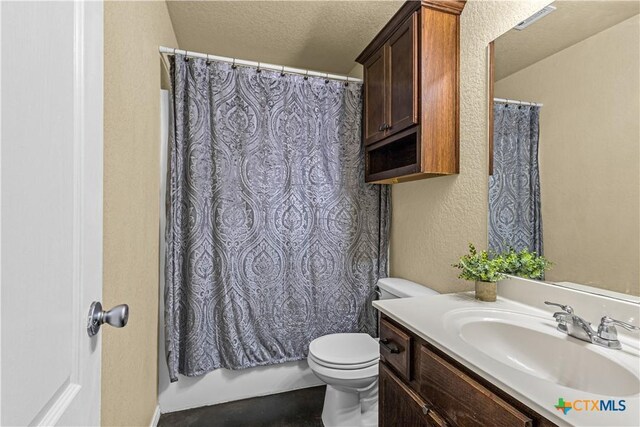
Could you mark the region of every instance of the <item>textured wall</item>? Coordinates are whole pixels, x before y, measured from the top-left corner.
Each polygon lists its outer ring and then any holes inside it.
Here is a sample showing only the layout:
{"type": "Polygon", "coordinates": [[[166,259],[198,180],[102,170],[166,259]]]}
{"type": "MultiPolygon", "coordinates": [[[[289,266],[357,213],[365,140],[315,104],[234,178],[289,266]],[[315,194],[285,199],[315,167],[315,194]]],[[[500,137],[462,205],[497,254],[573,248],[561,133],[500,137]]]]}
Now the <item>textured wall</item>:
{"type": "Polygon", "coordinates": [[[544,103],[540,117],[540,173],[544,245],[545,255],[555,263],[546,280],[575,282],[640,296],[640,152],[638,118],[640,114],[640,48],[640,16],[637,15],[496,82],[495,95],[502,98],[529,100],[544,103]]]}
{"type": "Polygon", "coordinates": [[[157,361],[158,299],[159,153],[160,127],[159,94],[162,67],[157,45],[177,46],[165,1],[153,2],[105,2],[104,139],[104,270],[103,303],[108,307],[121,303],[129,303],[131,312],[128,326],[122,329],[104,328],[101,332],[103,336],[102,375],[102,425],[149,426],[157,404],[157,361]]]}
{"type": "Polygon", "coordinates": [[[366,1],[278,1],[168,1],[168,8],[181,48],[206,53],[341,74],[347,73],[354,66],[356,57],[393,15],[404,2],[400,0],[366,1]]]}
{"type": "Polygon", "coordinates": [[[536,11],[549,4],[550,0],[536,0],[527,2],[481,1],[468,1],[461,17],[461,58],[460,89],[461,99],[460,134],[460,174],[394,185],[392,193],[391,274],[421,283],[442,292],[468,291],[472,285],[456,278],[458,273],[450,266],[467,248],[468,242],[473,242],[479,247],[486,248],[487,240],[488,156],[487,133],[487,44],[536,11]]]}

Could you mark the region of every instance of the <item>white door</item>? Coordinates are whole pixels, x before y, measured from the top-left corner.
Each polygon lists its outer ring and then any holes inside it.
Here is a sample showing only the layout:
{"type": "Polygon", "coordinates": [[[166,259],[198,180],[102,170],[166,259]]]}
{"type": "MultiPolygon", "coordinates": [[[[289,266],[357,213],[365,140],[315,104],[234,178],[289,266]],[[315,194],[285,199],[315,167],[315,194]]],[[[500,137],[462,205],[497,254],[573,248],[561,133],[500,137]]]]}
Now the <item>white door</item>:
{"type": "Polygon", "coordinates": [[[62,2],[0,1],[0,12],[0,340],[0,425],[98,425],[100,421],[100,335],[89,338],[86,329],[87,312],[92,301],[100,300],[102,287],[102,214],[103,6],[101,2],[62,2]]]}

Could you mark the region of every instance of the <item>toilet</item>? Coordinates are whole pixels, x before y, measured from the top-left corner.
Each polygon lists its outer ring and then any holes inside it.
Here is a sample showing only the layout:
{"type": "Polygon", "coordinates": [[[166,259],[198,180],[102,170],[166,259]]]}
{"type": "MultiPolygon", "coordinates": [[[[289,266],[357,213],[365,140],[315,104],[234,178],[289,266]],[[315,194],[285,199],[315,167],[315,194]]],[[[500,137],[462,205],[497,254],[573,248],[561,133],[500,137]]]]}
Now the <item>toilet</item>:
{"type": "MultiPolygon", "coordinates": [[[[355,426],[378,426],[378,373],[379,351],[378,341],[365,333],[339,333],[322,336],[312,341],[309,346],[308,363],[315,375],[327,385],[322,415],[322,421],[326,427],[355,426]]],[[[439,294],[434,290],[410,281],[398,278],[385,278],[379,280],[377,284],[380,294],[380,299],[403,298],[439,294]]]]}

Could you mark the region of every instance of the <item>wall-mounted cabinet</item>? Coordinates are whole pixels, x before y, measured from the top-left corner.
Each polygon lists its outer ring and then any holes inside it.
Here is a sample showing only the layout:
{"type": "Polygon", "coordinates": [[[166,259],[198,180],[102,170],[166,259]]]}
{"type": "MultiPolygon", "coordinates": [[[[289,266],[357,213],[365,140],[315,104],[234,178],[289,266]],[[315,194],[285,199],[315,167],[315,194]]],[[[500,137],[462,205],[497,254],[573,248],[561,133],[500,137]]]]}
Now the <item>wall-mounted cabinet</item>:
{"type": "Polygon", "coordinates": [[[415,13],[399,27],[384,45],[377,50],[367,61],[364,65],[365,79],[364,87],[365,95],[365,144],[369,145],[386,138],[418,123],[418,81],[417,50],[418,45],[417,34],[417,26],[418,12],[415,13]]]}
{"type": "Polygon", "coordinates": [[[363,135],[366,148],[366,182],[393,183],[459,173],[458,149],[459,99],[459,16],[464,6],[465,1],[407,1],[356,60],[364,66],[364,104],[363,135]]]}

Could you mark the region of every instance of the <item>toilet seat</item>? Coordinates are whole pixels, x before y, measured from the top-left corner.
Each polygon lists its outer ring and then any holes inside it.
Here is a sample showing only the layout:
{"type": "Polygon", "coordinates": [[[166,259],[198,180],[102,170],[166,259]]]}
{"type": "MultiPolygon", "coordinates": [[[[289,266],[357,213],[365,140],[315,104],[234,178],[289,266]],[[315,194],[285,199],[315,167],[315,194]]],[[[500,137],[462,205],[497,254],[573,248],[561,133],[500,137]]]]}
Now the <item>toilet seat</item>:
{"type": "Polygon", "coordinates": [[[343,370],[350,370],[366,368],[377,364],[379,359],[379,351],[378,342],[367,334],[361,333],[341,333],[322,336],[312,341],[309,347],[309,358],[313,360],[316,364],[332,369],[343,370]]]}
{"type": "Polygon", "coordinates": [[[340,364],[332,363],[320,360],[316,357],[310,352],[307,359],[311,359],[316,364],[321,366],[327,368],[338,370],[354,370],[366,368],[375,365],[377,365],[379,361],[379,357],[369,361],[356,364],[340,364]]]}
{"type": "Polygon", "coordinates": [[[336,382],[341,383],[344,381],[358,381],[372,378],[376,379],[378,375],[378,360],[375,360],[373,363],[366,367],[349,369],[328,367],[317,363],[313,357],[309,357],[307,360],[308,365],[314,373],[325,381],[331,384],[336,382]],[[327,380],[331,378],[331,382],[327,380]]]}

